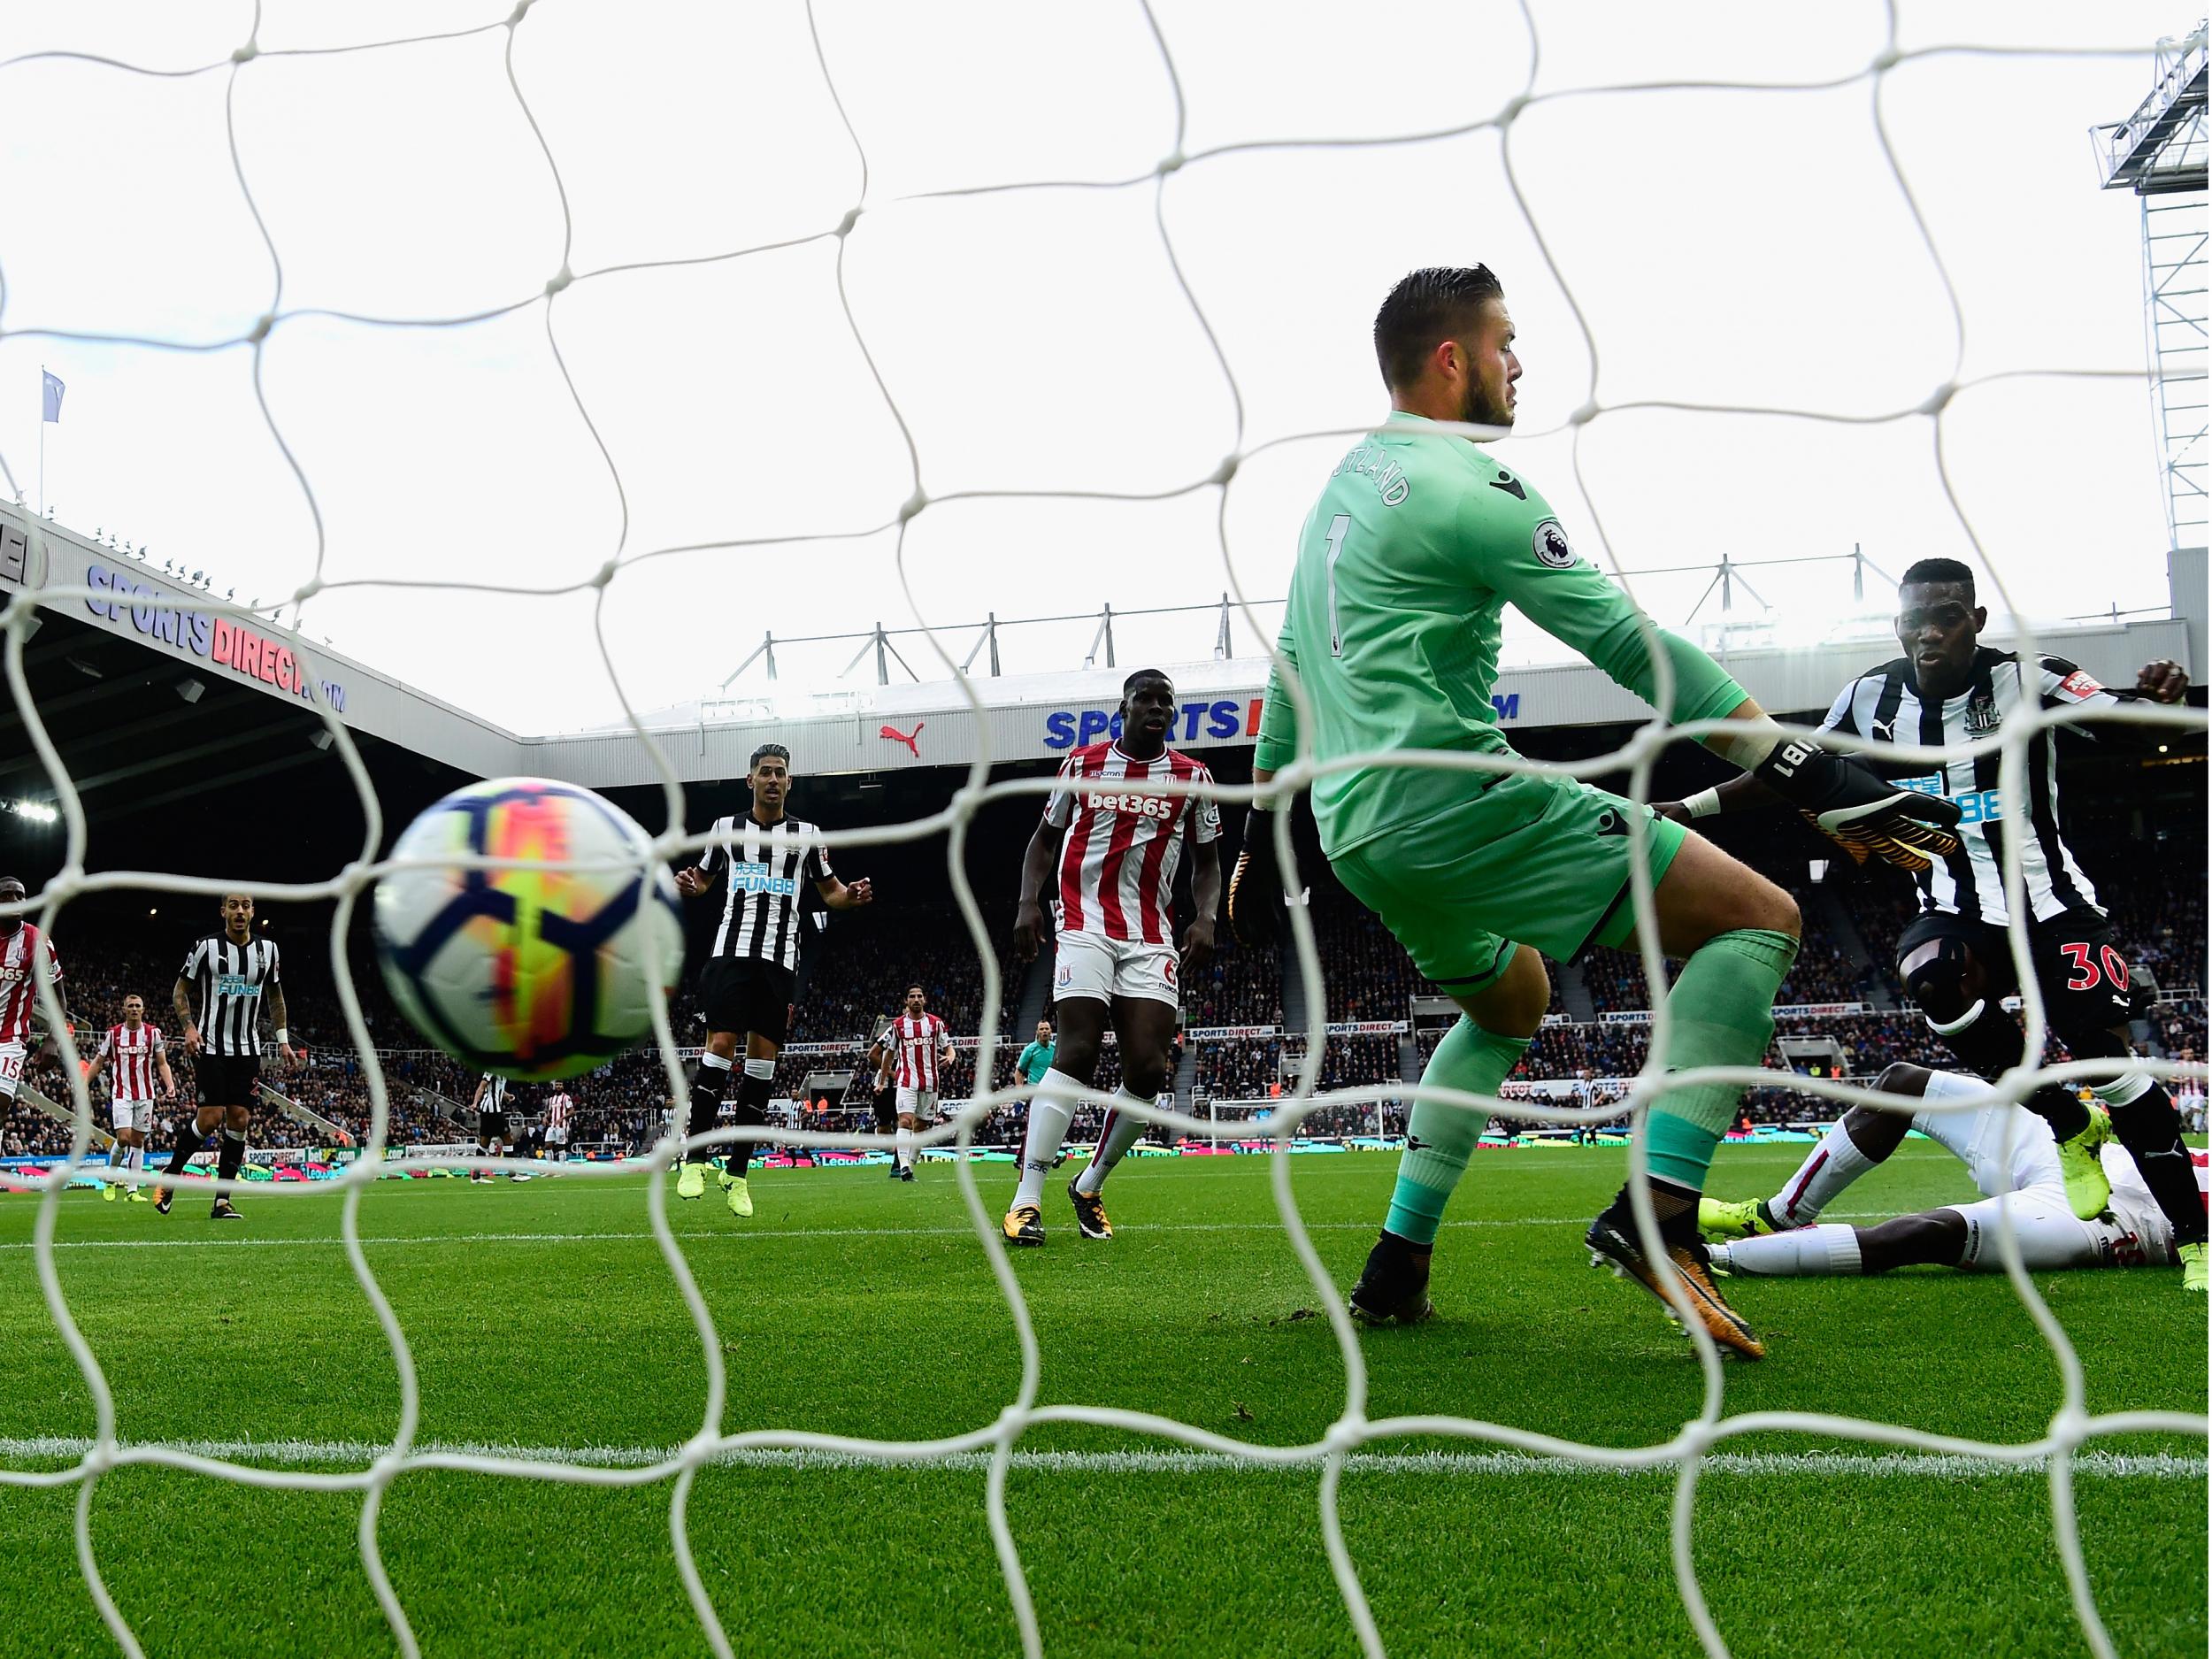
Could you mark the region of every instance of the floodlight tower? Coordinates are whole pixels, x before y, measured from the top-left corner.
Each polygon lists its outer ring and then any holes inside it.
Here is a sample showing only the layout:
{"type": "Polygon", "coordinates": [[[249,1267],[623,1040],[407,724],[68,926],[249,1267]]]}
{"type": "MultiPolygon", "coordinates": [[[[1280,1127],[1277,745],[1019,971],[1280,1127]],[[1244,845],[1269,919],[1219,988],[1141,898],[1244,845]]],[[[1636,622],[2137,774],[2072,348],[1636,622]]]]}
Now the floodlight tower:
{"type": "Polygon", "coordinates": [[[2207,529],[2207,29],[2202,20],[2193,34],[2157,43],[2154,87],[2127,120],[2091,129],[2103,189],[2132,189],[2140,199],[2150,383],[2171,551],[2205,548],[2207,529]]]}

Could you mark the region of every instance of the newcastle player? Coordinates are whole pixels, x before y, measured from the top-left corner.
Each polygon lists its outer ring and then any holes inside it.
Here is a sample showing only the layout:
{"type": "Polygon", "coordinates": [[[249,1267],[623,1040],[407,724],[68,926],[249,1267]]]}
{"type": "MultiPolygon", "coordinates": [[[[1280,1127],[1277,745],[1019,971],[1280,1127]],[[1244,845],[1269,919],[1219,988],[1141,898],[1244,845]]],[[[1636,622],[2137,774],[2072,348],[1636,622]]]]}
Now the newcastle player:
{"type": "MultiPolygon", "coordinates": [[[[480,1156],[504,1158],[511,1154],[512,1141],[509,1123],[509,1079],[489,1072],[483,1074],[469,1102],[478,1114],[477,1133],[480,1156]]],[[[472,1183],[492,1183],[497,1177],[488,1170],[472,1169],[468,1177],[472,1183]]]]}
{"type": "MultiPolygon", "coordinates": [[[[700,987],[710,1036],[694,1075],[688,1110],[688,1133],[695,1138],[712,1132],[743,1041],[742,1079],[737,1087],[734,1116],[741,1126],[764,1125],[776,1064],[794,1005],[803,928],[803,888],[810,886],[830,910],[851,910],[872,901],[872,883],[864,877],[847,885],[833,873],[826,847],[804,839],[818,833],[818,826],[785,816],[790,781],[788,749],[768,742],[753,751],[747,778],[754,801],[748,814],[717,819],[707,862],[678,873],[678,886],[687,897],[703,896],[721,882],[726,889],[700,987]]],[[[754,1143],[733,1144],[722,1180],[731,1211],[742,1218],[754,1213],[746,1176],[754,1143]]],[[[702,1196],[710,1148],[695,1142],[687,1148],[677,1193],[686,1199],[702,1196]]]]}
{"type": "MultiPolygon", "coordinates": [[[[1922,911],[1899,938],[1897,973],[1932,1029],[1974,1072],[1991,1079],[2023,1058],[2023,1032],[2001,1001],[2019,987],[2006,927],[2009,917],[2001,858],[2008,840],[2016,841],[2022,861],[2029,951],[2052,1029],[2077,1060],[2110,1059],[2113,1068],[2092,1085],[2104,1110],[2085,1107],[2070,1085],[2045,1084],[2023,1102],[2051,1125],[2074,1215],[2087,1221],[2107,1209],[2110,1185],[2098,1150],[2108,1134],[2116,1134],[2166,1217],[2187,1289],[2206,1290],[2206,1212],[2168,1091],[2131,1062],[2130,972],[2096,893],[2061,833],[2055,733],[2047,727],[2027,751],[2025,803],[2002,798],[1996,751],[1955,757],[1931,769],[1913,762],[1883,767],[1918,791],[1953,801],[1962,811],[1960,849],[1916,868],[1922,911]]],[[[2147,664],[2131,690],[2108,690],[2071,662],[2049,655],[2029,658],[1978,644],[1987,620],[1970,567],[1949,558],[1925,558],[1905,572],[1895,627],[1905,654],[1852,680],[1837,697],[1822,727],[1882,740],[1953,746],[1993,734],[2016,709],[2111,709],[2128,702],[2178,703],[2186,692],[2187,674],[2170,660],[2147,664]]],[[[1755,781],[1740,779],[1658,810],[1686,819],[1770,798],[1755,781]]],[[[2075,728],[2108,745],[2140,748],[2151,728],[2101,721],[2075,728]]]]}
{"type": "MultiPolygon", "coordinates": [[[[296,1064],[280,977],[278,946],[273,940],[254,935],[254,899],[245,893],[230,893],[221,902],[222,927],[195,942],[173,986],[173,1001],[187,1055],[194,1057],[197,1099],[193,1125],[180,1125],[166,1174],[178,1176],[219,1121],[223,1127],[217,1169],[219,1179],[236,1179],[247,1148],[247,1134],[263,1051],[259,1018],[265,998],[283,1070],[296,1064]]],[[[228,1221],[241,1218],[227,1194],[214,1199],[211,1217],[228,1221]]],[[[158,1213],[168,1214],[174,1194],[172,1187],[157,1187],[154,1200],[158,1213]]]]}

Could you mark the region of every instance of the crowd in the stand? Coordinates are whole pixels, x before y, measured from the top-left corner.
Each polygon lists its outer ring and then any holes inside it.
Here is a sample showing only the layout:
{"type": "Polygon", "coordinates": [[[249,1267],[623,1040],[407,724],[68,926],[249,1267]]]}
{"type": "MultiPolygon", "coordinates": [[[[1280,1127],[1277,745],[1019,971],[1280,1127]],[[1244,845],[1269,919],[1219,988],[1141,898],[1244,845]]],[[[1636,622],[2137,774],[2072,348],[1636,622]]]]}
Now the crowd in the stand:
{"type": "MultiPolygon", "coordinates": [[[[776,1096],[796,1102],[805,1126],[842,1133],[872,1129],[864,1039],[918,980],[954,1036],[975,1036],[983,987],[973,949],[956,911],[947,906],[891,918],[837,918],[799,1004],[791,1041],[839,1044],[831,1054],[786,1054],[776,1074],[776,1096]]],[[[357,956],[352,975],[388,1085],[389,1145],[404,1147],[469,1139],[454,1113],[468,1104],[478,1078],[457,1063],[427,1049],[388,998],[373,965],[357,956]]],[[[345,1032],[325,957],[296,946],[285,960],[293,1039],[309,1053],[302,1070],[265,1080],[358,1141],[368,1137],[368,1084],[345,1032]]],[[[1415,997],[1434,994],[1385,929],[1342,895],[1317,891],[1312,910],[1330,1021],[1410,1020],[1415,997]]],[[[178,1097],[154,1138],[163,1147],[193,1109],[194,1070],[182,1055],[169,995],[178,964],[142,949],[105,949],[58,934],[81,1054],[88,1056],[129,992],[145,997],[150,1018],[168,1031],[178,1097]]],[[[2147,872],[2140,881],[2114,880],[2107,890],[2119,938],[2167,993],[2201,984],[2207,911],[2200,880],[2162,883],[2147,872]]],[[[630,1150],[650,1145],[667,1123],[668,1078],[658,1054],[636,1051],[564,1087],[572,1101],[572,1145],[630,1150]]],[[[1218,956],[1185,986],[1187,1026],[1284,1026],[1283,956],[1240,949],[1223,929],[1218,956]]],[[[1785,1068],[1779,1037],[1833,1039],[1847,1074],[1867,1074],[1893,1058],[1945,1067],[1954,1062],[1922,1019],[1909,1010],[1782,1018],[1768,1064],[1785,1068]]],[[[1609,1079],[1632,1076],[1644,1064],[1649,1028],[1640,1023],[1548,1024],[1532,1045],[1518,1078],[1587,1079],[1601,1102],[1609,1079]]],[[[1261,1101],[1292,1092],[1304,1037],[1294,1035],[1195,1042],[1187,1101],[1261,1101]]],[[[1819,906],[1806,902],[1807,938],[1778,1004],[1880,1001],[1886,965],[1870,976],[1818,923],[1819,906]]],[[[1417,1027],[1409,1056],[1394,1033],[1363,1033],[1327,1041],[1316,1086],[1323,1091],[1395,1082],[1425,1061],[1444,1026],[1417,1027]]],[[[1849,915],[1877,964],[1886,964],[1915,904],[1909,887],[1882,874],[1852,879],[1845,895],[1849,915]]],[[[2205,1001],[2170,997],[2154,1005],[2138,1038],[2158,1056],[2192,1060],[2207,1053],[2205,1001]]],[[[1632,952],[1598,950],[1578,967],[1597,1012],[1648,1009],[1651,999],[1632,952]]],[[[66,1128],[20,1102],[0,1103],[0,1156],[54,1153],[66,1146],[66,1128]]],[[[1015,1056],[1030,1032],[1014,1028],[1018,976],[1008,968],[994,1087],[1013,1086],[1015,1056]]],[[[256,1114],[255,1144],[277,1148],[321,1144],[323,1133],[271,1111],[256,1114]]],[[[974,1093],[974,1049],[961,1048],[941,1079],[941,1094],[958,1100],[974,1093]]],[[[1801,1115],[1802,1096],[1766,1089],[1747,1098],[1752,1119],[1801,1115]]],[[[697,1002],[687,991],[671,1004],[679,1045],[696,1045],[705,1034],[697,1002]]],[[[1002,1141],[1018,1136],[1025,1110],[1018,1102],[996,1112],[978,1138],[1002,1141]]],[[[68,1089],[57,1063],[32,1064],[27,1079],[51,1099],[66,1102],[68,1089]]],[[[525,1125],[536,1122],[549,1087],[517,1087],[510,1110],[525,1125]]],[[[1095,1087],[1109,1093],[1120,1083],[1118,1049],[1103,1049],[1095,1087]]],[[[1372,1107],[1342,1107],[1348,1133],[1372,1128],[1372,1107]]],[[[1096,1114],[1087,1110],[1071,1133],[1079,1138],[1096,1114]]],[[[995,938],[1004,936],[1003,917],[990,916],[995,938]]],[[[1562,1009],[1555,971],[1551,1009],[1562,1009]]]]}

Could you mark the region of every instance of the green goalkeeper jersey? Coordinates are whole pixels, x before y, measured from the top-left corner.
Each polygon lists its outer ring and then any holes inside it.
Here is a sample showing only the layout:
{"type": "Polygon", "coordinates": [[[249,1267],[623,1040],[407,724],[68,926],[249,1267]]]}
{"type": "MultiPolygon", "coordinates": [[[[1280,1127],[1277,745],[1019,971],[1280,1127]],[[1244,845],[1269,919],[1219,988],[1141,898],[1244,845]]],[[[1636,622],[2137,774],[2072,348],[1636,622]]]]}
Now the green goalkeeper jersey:
{"type": "MultiPolygon", "coordinates": [[[[1639,612],[1619,588],[1578,557],[1541,494],[1479,447],[1417,415],[1398,412],[1342,458],[1304,524],[1279,646],[1303,684],[1312,707],[1311,754],[1320,762],[1360,752],[1424,749],[1509,753],[1493,703],[1504,606],[1509,603],[1625,687],[1655,703],[1656,677],[1639,612]]],[[[1311,787],[1324,849],[1333,857],[1402,826],[1470,800],[1482,787],[1470,773],[1379,764],[1327,774],[1311,787]]],[[[1674,668],[1674,720],[1725,716],[1746,698],[1739,684],[1701,650],[1663,629],[1654,631],[1674,668]]],[[[1279,770],[1299,747],[1296,717],[1278,674],[1271,675],[1255,765],[1279,770]]]]}

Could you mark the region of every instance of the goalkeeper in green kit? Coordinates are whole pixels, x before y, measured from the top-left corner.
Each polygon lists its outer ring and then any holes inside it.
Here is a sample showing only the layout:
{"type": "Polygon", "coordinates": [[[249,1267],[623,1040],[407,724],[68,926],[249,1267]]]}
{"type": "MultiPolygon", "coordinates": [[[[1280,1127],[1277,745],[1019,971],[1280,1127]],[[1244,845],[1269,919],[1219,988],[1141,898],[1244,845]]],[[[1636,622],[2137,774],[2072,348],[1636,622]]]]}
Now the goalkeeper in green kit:
{"type": "MultiPolygon", "coordinates": [[[[1481,266],[1413,272],[1392,290],[1375,320],[1375,346],[1394,413],[1340,460],[1303,526],[1279,649],[1309,698],[1311,722],[1302,732],[1279,672],[1270,681],[1253,775],[1263,785],[1303,749],[1316,761],[1418,750],[1509,754],[1492,705],[1503,606],[1508,603],[1647,702],[1658,697],[1655,648],[1671,664],[1673,721],[1725,718],[1737,724],[1706,745],[1760,778],[1831,833],[1907,866],[1955,848],[1952,803],[1885,783],[1868,769],[1776,727],[1730,675],[1696,648],[1644,620],[1620,589],[1581,560],[1538,490],[1440,420],[1509,428],[1520,367],[1500,283],[1481,266]]],[[[1540,952],[1562,958],[1633,941],[1630,821],[1640,821],[1663,950],[1681,963],[1668,1000],[1667,1071],[1761,1063],[1772,1031],[1771,1002],[1798,949],[1799,912],[1792,897],[1702,838],[1637,804],[1555,773],[1426,770],[1380,761],[1323,775],[1310,787],[1323,848],[1335,873],[1464,1012],[1427,1063],[1423,1083],[1494,1096],[1538,1031],[1549,995],[1540,952]]],[[[1478,1113],[1426,1100],[1415,1105],[1387,1220],[1350,1300],[1363,1319],[1409,1322],[1427,1316],[1430,1256],[1443,1210],[1483,1127],[1478,1113]]],[[[1764,1348],[1713,1286],[1695,1221],[1710,1156],[1742,1090],[1709,1084],[1668,1090],[1647,1116],[1650,1191],[1668,1256],[1701,1322],[1724,1348],[1756,1359],[1764,1348]]],[[[1285,899],[1265,798],[1252,813],[1228,895],[1231,924],[1247,942],[1273,936],[1285,899]]],[[[1643,1249],[1624,1187],[1587,1231],[1593,1255],[1659,1294],[1663,1269],[1643,1249]]]]}

